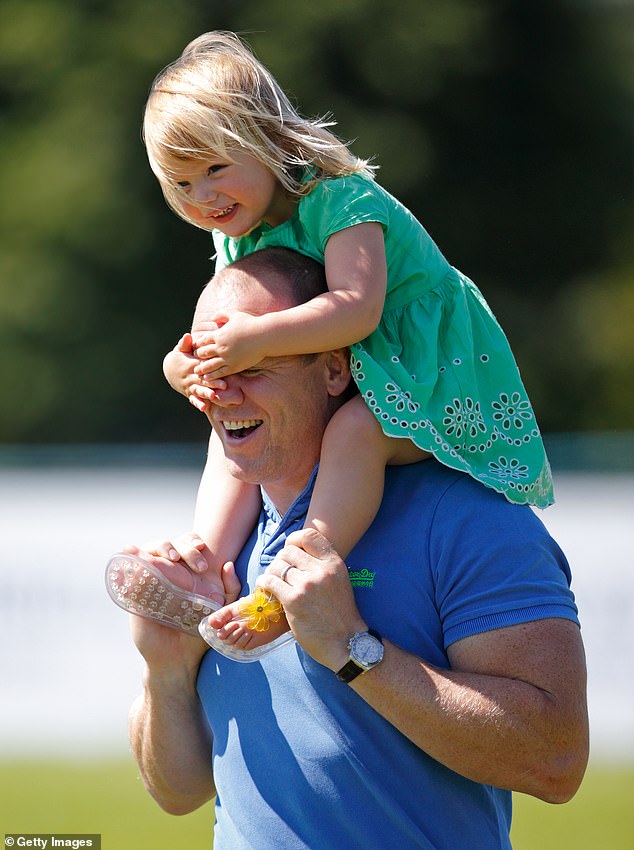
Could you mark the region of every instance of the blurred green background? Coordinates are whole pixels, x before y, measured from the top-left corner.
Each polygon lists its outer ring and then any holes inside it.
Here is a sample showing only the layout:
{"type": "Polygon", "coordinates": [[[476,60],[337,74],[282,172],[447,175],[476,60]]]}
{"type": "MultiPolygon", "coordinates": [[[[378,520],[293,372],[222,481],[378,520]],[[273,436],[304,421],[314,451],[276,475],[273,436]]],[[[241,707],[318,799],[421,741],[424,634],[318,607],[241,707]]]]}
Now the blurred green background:
{"type": "MultiPolygon", "coordinates": [[[[192,814],[178,818],[161,812],[145,791],[131,763],[107,761],[99,764],[19,763],[0,764],[0,795],[7,813],[0,831],[41,833],[102,834],[102,850],[210,850],[212,845],[213,810],[209,804],[192,814]]],[[[548,805],[529,797],[515,794],[512,836],[514,850],[634,850],[634,823],[631,810],[631,793],[634,780],[634,770],[622,766],[609,770],[596,768],[589,774],[577,796],[563,808],[548,805]]],[[[376,845],[362,850],[398,850],[382,844],[378,835],[376,845]]],[[[463,846],[454,850],[470,850],[463,846]]]]}
{"type": "Polygon", "coordinates": [[[380,165],[379,180],[417,214],[450,260],[478,283],[507,331],[544,432],[632,429],[634,422],[631,380],[634,369],[634,265],[631,114],[634,77],[631,0],[396,0],[322,0],[318,3],[247,0],[6,0],[0,4],[0,381],[4,397],[0,443],[195,440],[206,426],[162,381],[161,358],[189,325],[197,293],[212,273],[210,237],[171,215],[148,168],[138,128],[152,77],[200,32],[221,27],[241,31],[306,115],[335,114],[339,134],[380,165]]]}
{"type": "MultiPolygon", "coordinates": [[[[379,181],[414,210],[450,260],[479,284],[509,337],[545,434],[633,431],[634,285],[632,114],[634,87],[634,4],[629,0],[331,0],[293,3],[279,0],[1,0],[0,15],[0,384],[3,390],[0,445],[76,444],[204,442],[206,423],[162,379],[161,359],[189,324],[198,292],[213,271],[211,239],[170,214],[148,166],[139,134],[143,108],[152,77],[201,31],[223,28],[241,31],[306,115],[334,114],[339,134],[380,166],[379,181]]],[[[0,761],[0,831],[102,831],[106,848],[210,846],[210,810],[180,820],[163,815],[145,794],[132,761],[0,761]]],[[[517,850],[631,850],[634,846],[631,800],[634,771],[628,766],[594,766],[578,797],[563,809],[518,796],[514,834],[517,850]]]]}

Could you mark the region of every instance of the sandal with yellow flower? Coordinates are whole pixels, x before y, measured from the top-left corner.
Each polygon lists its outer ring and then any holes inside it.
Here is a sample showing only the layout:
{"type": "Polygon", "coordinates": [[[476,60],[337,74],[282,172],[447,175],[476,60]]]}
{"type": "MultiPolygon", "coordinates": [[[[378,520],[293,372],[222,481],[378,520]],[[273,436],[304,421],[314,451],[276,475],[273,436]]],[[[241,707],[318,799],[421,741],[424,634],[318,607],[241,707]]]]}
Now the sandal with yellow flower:
{"type": "Polygon", "coordinates": [[[201,621],[199,631],[204,640],[220,653],[234,660],[246,662],[257,660],[280,646],[293,640],[282,606],[274,595],[257,586],[252,593],[213,613],[213,627],[207,618],[201,621]]]}

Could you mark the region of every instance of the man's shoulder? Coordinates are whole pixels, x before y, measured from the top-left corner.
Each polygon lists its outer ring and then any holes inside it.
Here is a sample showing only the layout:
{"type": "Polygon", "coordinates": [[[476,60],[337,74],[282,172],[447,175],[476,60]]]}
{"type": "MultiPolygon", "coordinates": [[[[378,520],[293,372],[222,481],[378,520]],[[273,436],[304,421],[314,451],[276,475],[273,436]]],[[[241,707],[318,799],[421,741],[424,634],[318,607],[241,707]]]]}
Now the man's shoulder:
{"type": "Polygon", "coordinates": [[[448,467],[431,458],[418,463],[399,466],[389,466],[386,470],[384,499],[396,498],[403,499],[403,508],[405,503],[415,505],[423,503],[428,506],[439,503],[445,500],[463,502],[468,499],[480,500],[481,495],[486,498],[486,488],[472,479],[469,475],[448,467]]]}
{"type": "Polygon", "coordinates": [[[437,530],[455,529],[472,525],[515,529],[515,534],[524,527],[527,533],[546,531],[541,522],[529,506],[512,504],[502,495],[478,482],[467,474],[452,469],[433,459],[429,459],[416,464],[387,467],[384,497],[379,518],[387,522],[396,515],[407,515],[410,522],[422,523],[430,532],[433,526],[437,530]]]}

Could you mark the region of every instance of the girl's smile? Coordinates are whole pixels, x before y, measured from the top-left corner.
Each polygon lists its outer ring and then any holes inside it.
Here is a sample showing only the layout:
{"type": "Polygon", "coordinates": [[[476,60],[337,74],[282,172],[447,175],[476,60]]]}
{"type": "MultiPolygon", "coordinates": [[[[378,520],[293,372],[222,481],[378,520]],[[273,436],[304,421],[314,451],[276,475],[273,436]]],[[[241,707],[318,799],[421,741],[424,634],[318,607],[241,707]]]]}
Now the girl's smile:
{"type": "Polygon", "coordinates": [[[210,213],[207,217],[213,219],[217,223],[226,223],[232,219],[238,209],[238,204],[232,204],[222,210],[210,213]]]}
{"type": "Polygon", "coordinates": [[[253,156],[240,152],[235,152],[228,161],[213,157],[210,161],[189,160],[182,163],[178,170],[176,177],[179,186],[184,189],[187,196],[182,202],[183,211],[192,222],[205,229],[217,229],[229,236],[238,237],[245,235],[263,222],[276,226],[291,218],[296,202],[288,197],[285,190],[274,175],[253,156]],[[187,203],[187,197],[196,203],[187,203]]]}

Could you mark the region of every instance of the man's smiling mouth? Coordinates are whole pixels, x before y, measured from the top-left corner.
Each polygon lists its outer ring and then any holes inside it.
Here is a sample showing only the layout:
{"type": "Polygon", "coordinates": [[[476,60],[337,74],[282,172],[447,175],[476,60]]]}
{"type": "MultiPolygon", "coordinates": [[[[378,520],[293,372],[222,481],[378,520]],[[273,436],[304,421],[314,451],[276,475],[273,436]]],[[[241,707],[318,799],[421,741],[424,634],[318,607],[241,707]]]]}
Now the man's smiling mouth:
{"type": "Polygon", "coordinates": [[[236,420],[222,421],[222,425],[230,438],[242,439],[252,432],[262,424],[263,420],[257,419],[250,419],[246,420],[236,420]]]}

